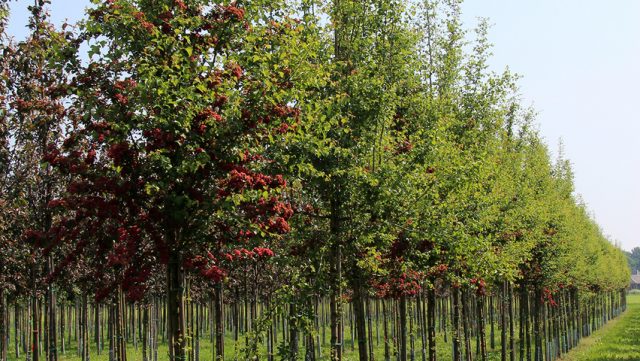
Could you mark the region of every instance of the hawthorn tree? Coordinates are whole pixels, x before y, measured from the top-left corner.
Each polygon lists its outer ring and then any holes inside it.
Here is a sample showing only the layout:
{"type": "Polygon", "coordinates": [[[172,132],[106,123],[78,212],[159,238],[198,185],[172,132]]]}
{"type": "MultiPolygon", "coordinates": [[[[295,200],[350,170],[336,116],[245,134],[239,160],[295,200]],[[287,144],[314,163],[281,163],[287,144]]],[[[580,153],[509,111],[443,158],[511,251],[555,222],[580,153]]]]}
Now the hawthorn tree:
{"type": "MultiPolygon", "coordinates": [[[[263,253],[262,249],[289,231],[288,219],[292,214],[291,207],[281,198],[287,184],[281,175],[264,173],[275,160],[262,155],[273,139],[295,127],[299,114],[293,83],[298,28],[296,21],[279,13],[277,21],[263,22],[265,8],[261,2],[250,2],[244,7],[216,4],[210,1],[116,1],[96,4],[79,37],[90,48],[88,64],[75,67],[72,88],[74,102],[70,108],[73,129],[62,147],[51,147],[45,158],[49,164],[73,175],[65,196],[52,202],[65,210],[63,220],[50,230],[60,244],[81,240],[65,259],[69,263],[79,255],[95,258],[90,263],[98,276],[111,266],[121,270],[102,288],[105,292],[117,284],[134,300],[144,293],[144,282],[159,263],[166,268],[169,347],[170,360],[184,360],[186,344],[184,297],[184,273],[191,272],[219,284],[225,280],[228,266],[238,258],[233,251],[263,253]]],[[[216,357],[223,358],[222,317],[218,317],[216,357]]]]}
{"type": "MultiPolygon", "coordinates": [[[[42,161],[51,144],[60,144],[64,132],[65,110],[63,104],[66,94],[65,82],[67,74],[61,63],[70,41],[70,33],[56,30],[49,22],[46,9],[47,1],[41,0],[30,7],[31,15],[28,26],[30,33],[26,39],[11,46],[5,52],[7,66],[6,73],[6,96],[10,106],[6,116],[9,126],[9,142],[12,148],[9,173],[11,181],[12,202],[20,212],[24,212],[20,244],[29,249],[30,286],[32,295],[32,345],[39,345],[40,337],[47,336],[44,340],[47,360],[57,360],[56,302],[54,285],[45,277],[52,271],[55,256],[51,248],[51,241],[46,235],[53,223],[53,215],[47,203],[58,194],[62,177],[54,174],[53,169],[42,161]],[[44,312],[46,332],[42,332],[40,325],[41,308],[44,312]],[[45,294],[45,302],[41,305],[40,294],[45,294]]],[[[39,347],[33,346],[33,360],[39,359],[39,347]]]]}

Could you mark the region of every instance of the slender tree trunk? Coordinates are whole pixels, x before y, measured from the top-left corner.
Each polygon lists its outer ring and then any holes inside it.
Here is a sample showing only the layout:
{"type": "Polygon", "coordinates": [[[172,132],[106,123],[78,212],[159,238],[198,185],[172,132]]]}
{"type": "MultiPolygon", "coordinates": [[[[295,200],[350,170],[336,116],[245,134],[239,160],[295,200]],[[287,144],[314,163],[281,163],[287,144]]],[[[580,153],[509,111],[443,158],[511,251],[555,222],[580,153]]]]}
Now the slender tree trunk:
{"type": "Polygon", "coordinates": [[[435,289],[431,288],[427,292],[427,320],[428,328],[427,335],[429,355],[429,361],[437,361],[436,350],[436,342],[435,333],[436,321],[435,312],[436,304],[435,289]]]}
{"type": "Polygon", "coordinates": [[[32,336],[31,343],[32,361],[39,361],[40,330],[40,317],[38,305],[37,294],[35,282],[35,276],[36,274],[34,270],[33,278],[34,276],[34,288],[32,291],[32,327],[32,336]]]}
{"type": "Polygon", "coordinates": [[[534,345],[535,349],[534,356],[535,361],[543,361],[543,351],[542,344],[543,340],[542,325],[542,319],[541,298],[542,294],[539,286],[536,286],[534,294],[533,306],[534,320],[534,345]]]}
{"type": "Polygon", "coordinates": [[[100,304],[96,302],[95,305],[94,312],[94,338],[96,346],[96,354],[101,355],[102,348],[101,339],[102,338],[101,331],[101,308],[100,304]]]}
{"type": "Polygon", "coordinates": [[[423,305],[423,297],[424,293],[421,291],[417,293],[416,304],[416,313],[418,326],[420,339],[421,349],[420,347],[421,353],[421,360],[426,361],[426,327],[425,317],[423,305]]]}
{"type": "Polygon", "coordinates": [[[481,361],[487,361],[486,332],[485,327],[484,304],[484,296],[480,295],[477,295],[476,300],[476,309],[478,322],[478,326],[480,350],[480,357],[481,361]]]}
{"type": "Polygon", "coordinates": [[[116,356],[116,361],[126,361],[126,339],[124,323],[124,296],[121,287],[118,288],[117,301],[115,311],[115,334],[116,356]]]}
{"type": "Polygon", "coordinates": [[[82,361],[89,361],[89,329],[88,318],[89,320],[88,313],[88,305],[86,292],[84,292],[82,298],[81,324],[82,325],[81,329],[82,345],[82,361]]]}
{"type": "Polygon", "coordinates": [[[384,345],[384,357],[385,361],[390,361],[390,352],[388,322],[388,311],[387,309],[386,302],[383,298],[382,301],[383,323],[384,345]]]}
{"type": "Polygon", "coordinates": [[[509,328],[509,357],[510,361],[515,361],[515,344],[514,321],[514,316],[513,293],[513,286],[508,281],[507,285],[508,293],[508,300],[509,328]]]}
{"type": "Polygon", "coordinates": [[[368,297],[365,302],[366,302],[366,309],[368,326],[367,327],[368,337],[369,357],[369,361],[375,361],[374,353],[373,336],[373,325],[372,321],[373,317],[372,314],[371,301],[368,297]]]}
{"type": "Polygon", "coordinates": [[[336,247],[333,263],[332,275],[337,278],[333,283],[331,290],[330,301],[330,309],[331,349],[331,361],[342,361],[342,304],[340,299],[341,295],[340,277],[341,271],[341,251],[340,247],[336,247]]]}
{"type": "Polygon", "coordinates": [[[31,328],[33,324],[32,319],[33,316],[31,314],[33,310],[32,304],[33,300],[30,296],[27,305],[26,312],[24,321],[25,327],[26,339],[25,346],[25,355],[27,361],[32,361],[33,345],[32,340],[33,334],[31,328]]]}
{"type": "Polygon", "coordinates": [[[353,286],[354,293],[353,296],[353,307],[355,319],[356,337],[357,335],[358,349],[359,361],[369,361],[367,342],[366,325],[366,321],[363,297],[359,279],[356,279],[353,286]]]}
{"type": "Polygon", "coordinates": [[[114,340],[115,339],[114,334],[114,306],[109,304],[108,311],[108,345],[109,357],[109,361],[114,361],[116,358],[115,346],[116,347],[114,340]]]}
{"type": "Polygon", "coordinates": [[[525,321],[526,315],[525,311],[526,303],[526,289],[524,285],[521,285],[519,291],[520,300],[519,303],[519,342],[519,361],[524,361],[525,353],[525,348],[526,344],[525,339],[525,327],[526,323],[525,321]]]}
{"type": "Polygon", "coordinates": [[[171,361],[182,361],[186,360],[185,308],[184,303],[184,283],[183,274],[181,268],[181,258],[179,251],[173,250],[170,254],[167,269],[167,304],[169,357],[171,361]]]}
{"type": "Polygon", "coordinates": [[[525,301],[526,303],[524,307],[525,311],[525,330],[526,352],[526,361],[531,361],[532,360],[531,356],[532,352],[531,345],[531,305],[529,292],[525,287],[525,301]]]}
{"type": "MultiPolygon", "coordinates": [[[[290,360],[293,361],[297,360],[297,358],[299,351],[299,343],[298,334],[299,334],[296,320],[291,318],[288,324],[289,330],[289,352],[290,360]]],[[[289,316],[297,314],[297,307],[295,303],[290,303],[289,316]]]]}
{"type": "Polygon", "coordinates": [[[149,328],[149,305],[145,305],[144,308],[143,312],[143,316],[142,327],[143,327],[142,334],[143,335],[142,340],[142,361],[148,361],[148,344],[149,336],[148,338],[149,328]]]}
{"type": "MultiPolygon", "coordinates": [[[[56,326],[57,324],[56,309],[57,311],[55,295],[52,285],[48,284],[46,293],[48,309],[48,331],[47,335],[48,345],[48,351],[47,353],[48,361],[58,361],[57,342],[57,337],[56,326]]],[[[53,269],[53,259],[50,254],[47,258],[47,274],[53,269]]]]}
{"type": "Polygon", "coordinates": [[[506,281],[503,281],[502,285],[501,294],[500,306],[501,340],[501,361],[507,361],[507,331],[508,327],[507,312],[507,290],[506,281]]]}
{"type": "Polygon", "coordinates": [[[462,293],[462,320],[463,334],[465,350],[465,361],[471,361],[472,357],[470,339],[471,339],[470,334],[469,311],[468,290],[464,290],[462,293]]]}
{"type": "Polygon", "coordinates": [[[224,310],[223,311],[224,305],[223,285],[219,282],[215,287],[215,299],[214,303],[215,313],[215,355],[217,361],[221,361],[224,360],[224,310]]]}
{"type": "MultiPolygon", "coordinates": [[[[8,322],[5,318],[6,313],[5,311],[6,307],[4,287],[0,287],[0,360],[7,360],[7,351],[8,347],[7,343],[6,326],[8,322]]],[[[17,338],[17,334],[13,336],[17,338]]],[[[15,316],[17,319],[17,312],[15,316]]]]}
{"type": "Polygon", "coordinates": [[[407,359],[407,300],[405,295],[401,295],[399,305],[399,323],[400,321],[399,330],[399,341],[400,361],[406,361],[407,359]]]}
{"type": "Polygon", "coordinates": [[[490,296],[489,299],[489,311],[490,333],[490,346],[493,351],[495,348],[495,315],[494,304],[493,299],[494,301],[494,296],[490,296]]]}
{"type": "Polygon", "coordinates": [[[19,308],[18,300],[14,300],[14,309],[15,313],[14,322],[14,335],[15,355],[16,359],[20,358],[20,345],[21,339],[23,343],[24,332],[23,334],[23,328],[21,324],[22,314],[20,306],[19,308]]]}
{"type": "Polygon", "coordinates": [[[461,361],[460,333],[460,297],[458,288],[453,288],[452,291],[453,304],[452,311],[453,324],[452,327],[453,355],[453,361],[461,361]]]}

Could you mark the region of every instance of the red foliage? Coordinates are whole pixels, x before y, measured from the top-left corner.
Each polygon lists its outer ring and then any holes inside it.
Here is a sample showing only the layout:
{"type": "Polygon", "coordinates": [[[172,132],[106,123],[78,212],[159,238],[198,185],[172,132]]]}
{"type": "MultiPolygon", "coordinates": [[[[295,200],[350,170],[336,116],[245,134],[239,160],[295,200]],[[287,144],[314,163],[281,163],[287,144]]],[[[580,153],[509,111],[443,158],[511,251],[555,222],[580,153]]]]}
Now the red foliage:
{"type": "Polygon", "coordinates": [[[234,19],[239,21],[244,19],[245,14],[245,10],[231,5],[229,6],[222,6],[223,13],[223,17],[226,19],[234,19]]]}
{"type": "Polygon", "coordinates": [[[482,296],[486,295],[486,284],[484,280],[480,278],[472,278],[470,282],[473,286],[475,286],[477,296],[482,296]]]}
{"type": "Polygon", "coordinates": [[[107,152],[107,156],[112,159],[116,166],[121,165],[125,159],[131,155],[130,151],[129,144],[125,142],[122,142],[111,145],[107,152]]]}
{"type": "Polygon", "coordinates": [[[553,293],[547,288],[543,288],[542,292],[541,301],[541,302],[546,303],[544,302],[549,303],[549,305],[553,307],[557,306],[557,304],[554,299],[553,297],[553,293]]]}
{"type": "Polygon", "coordinates": [[[402,273],[398,276],[389,278],[386,282],[374,282],[373,286],[376,291],[376,296],[380,298],[392,297],[397,298],[403,295],[406,296],[413,296],[419,293],[421,289],[420,283],[423,278],[423,274],[419,272],[410,270],[412,271],[402,273]]]}
{"type": "Polygon", "coordinates": [[[174,0],[175,6],[179,8],[181,10],[187,10],[187,5],[181,0],[174,0]]]}

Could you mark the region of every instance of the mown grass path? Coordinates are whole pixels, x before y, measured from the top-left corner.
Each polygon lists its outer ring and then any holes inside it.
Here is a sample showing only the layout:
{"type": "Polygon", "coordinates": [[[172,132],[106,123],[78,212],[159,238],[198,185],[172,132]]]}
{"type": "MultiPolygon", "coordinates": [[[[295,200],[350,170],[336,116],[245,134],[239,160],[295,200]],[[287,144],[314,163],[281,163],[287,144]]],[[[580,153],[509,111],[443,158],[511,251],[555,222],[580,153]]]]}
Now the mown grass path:
{"type": "Polygon", "coordinates": [[[617,318],[611,321],[601,329],[593,333],[590,337],[583,339],[577,347],[561,359],[564,361],[609,361],[622,360],[629,361],[633,360],[640,361],[640,295],[635,294],[628,297],[628,306],[627,311],[617,318]]]}

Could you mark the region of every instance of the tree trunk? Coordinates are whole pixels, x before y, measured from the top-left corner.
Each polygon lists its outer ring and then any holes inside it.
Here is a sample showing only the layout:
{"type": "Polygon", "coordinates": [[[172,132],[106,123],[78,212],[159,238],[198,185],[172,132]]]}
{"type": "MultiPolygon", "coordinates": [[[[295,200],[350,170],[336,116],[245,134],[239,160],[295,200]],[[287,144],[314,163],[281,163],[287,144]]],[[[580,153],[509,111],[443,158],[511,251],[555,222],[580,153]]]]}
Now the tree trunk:
{"type": "MultiPolygon", "coordinates": [[[[297,360],[297,358],[299,351],[299,344],[298,333],[299,335],[298,329],[297,322],[295,318],[290,318],[288,324],[289,330],[289,352],[290,360],[293,361],[297,360]]],[[[291,303],[289,310],[289,316],[295,316],[297,313],[297,308],[295,303],[291,303]]]]}
{"type": "MultiPolygon", "coordinates": [[[[57,336],[56,327],[57,323],[56,310],[56,303],[54,291],[52,286],[48,283],[46,292],[48,311],[48,328],[47,332],[48,348],[47,357],[48,361],[58,361],[57,342],[57,336]]],[[[53,260],[51,254],[47,258],[47,274],[53,269],[53,260]]]]}
{"type": "Polygon", "coordinates": [[[420,331],[420,336],[421,346],[420,351],[421,349],[421,360],[426,361],[426,354],[427,350],[426,341],[426,323],[425,318],[423,297],[424,293],[421,291],[419,291],[416,299],[417,317],[418,327],[420,331]]]}
{"type": "Polygon", "coordinates": [[[331,361],[342,361],[342,304],[340,299],[341,295],[341,284],[340,280],[341,270],[341,250],[339,245],[334,252],[332,271],[332,275],[337,278],[333,282],[331,289],[330,302],[330,309],[331,349],[331,361]]]}
{"type": "MultiPolygon", "coordinates": [[[[34,280],[34,288],[32,292],[32,329],[31,349],[32,355],[32,361],[39,361],[39,354],[40,334],[39,330],[40,326],[40,317],[38,305],[37,296],[36,286],[34,280]]],[[[35,270],[33,276],[35,281],[35,270]]]]}
{"type": "Polygon", "coordinates": [[[82,348],[81,352],[83,361],[89,361],[89,331],[88,318],[89,320],[88,313],[88,305],[86,292],[84,292],[82,298],[81,323],[81,328],[82,348]]]}
{"type": "Polygon", "coordinates": [[[149,336],[148,338],[149,330],[149,305],[145,305],[144,308],[143,312],[143,316],[142,327],[143,327],[142,334],[143,335],[142,340],[142,361],[148,361],[148,344],[149,336]]]}
{"type": "Polygon", "coordinates": [[[507,290],[506,281],[503,281],[502,286],[501,292],[500,307],[501,341],[501,361],[507,361],[507,331],[508,327],[507,312],[507,290]]]}
{"type": "Polygon", "coordinates": [[[367,330],[368,333],[369,361],[375,361],[374,353],[373,338],[373,330],[372,317],[371,301],[368,297],[365,302],[366,302],[366,306],[367,322],[368,325],[367,330]]]}
{"type": "Polygon", "coordinates": [[[435,310],[436,304],[435,289],[431,288],[427,290],[427,324],[428,329],[427,334],[429,361],[437,361],[436,350],[436,344],[435,331],[436,323],[435,310]]]}
{"type": "Polygon", "coordinates": [[[96,346],[96,351],[98,355],[100,355],[102,350],[101,339],[101,316],[100,318],[101,313],[101,309],[100,305],[96,302],[94,310],[94,338],[96,346]]]}
{"type": "MultiPolygon", "coordinates": [[[[15,314],[14,321],[14,337],[15,355],[16,359],[20,358],[20,340],[24,341],[23,327],[21,323],[22,313],[17,300],[14,300],[14,310],[15,314]]],[[[64,341],[63,344],[64,346],[64,341]]]]}
{"type": "Polygon", "coordinates": [[[490,295],[489,300],[489,311],[490,333],[490,346],[493,351],[495,348],[495,318],[494,301],[493,303],[494,297],[490,295]]]}
{"type": "Polygon", "coordinates": [[[385,361],[390,361],[390,349],[389,341],[388,318],[388,313],[387,309],[386,302],[383,298],[382,301],[383,323],[384,345],[384,357],[385,361]]]}
{"type": "MultiPolygon", "coordinates": [[[[5,311],[6,307],[5,298],[4,288],[0,286],[0,360],[7,360],[7,347],[8,349],[7,340],[6,329],[7,329],[6,325],[8,322],[8,320],[5,320],[5,316],[6,312],[5,311]]],[[[17,338],[17,334],[13,336],[17,338]]],[[[17,312],[15,315],[17,319],[17,312]]]]}
{"type": "Polygon", "coordinates": [[[121,287],[119,287],[118,290],[116,307],[115,314],[115,334],[116,356],[116,361],[126,361],[126,343],[124,321],[124,296],[121,287]]]}
{"type": "Polygon", "coordinates": [[[171,361],[184,361],[186,356],[185,312],[184,301],[183,274],[181,268],[181,257],[178,250],[171,250],[169,258],[169,262],[167,266],[167,300],[168,334],[169,357],[171,361]]]}
{"type": "Polygon", "coordinates": [[[534,345],[535,349],[534,356],[535,361],[543,361],[543,356],[542,341],[543,337],[541,325],[542,321],[541,299],[542,295],[539,286],[536,286],[534,294],[533,306],[534,320],[534,345]]]}
{"type": "Polygon", "coordinates": [[[464,290],[462,293],[462,301],[461,299],[462,306],[462,322],[464,343],[465,353],[465,361],[471,361],[472,357],[471,350],[471,342],[469,316],[470,318],[469,309],[469,299],[468,301],[469,295],[468,290],[464,290]]]}
{"type": "Polygon", "coordinates": [[[407,361],[407,300],[405,295],[401,295],[399,305],[399,311],[400,315],[399,319],[400,321],[399,337],[399,341],[400,361],[407,361]]]}
{"type": "Polygon", "coordinates": [[[353,288],[354,292],[353,297],[353,307],[355,319],[355,324],[358,346],[359,361],[369,361],[367,342],[366,325],[366,321],[363,297],[359,279],[356,279],[353,288]]]}
{"type": "Polygon", "coordinates": [[[513,295],[513,286],[508,281],[507,285],[508,293],[508,301],[507,306],[508,304],[509,332],[509,357],[510,361],[515,361],[515,343],[514,322],[514,318],[513,295]]]}
{"type": "Polygon", "coordinates": [[[452,291],[453,295],[452,296],[453,300],[452,315],[453,321],[452,330],[453,352],[453,361],[461,361],[460,333],[460,302],[459,289],[453,287],[452,291]]]}
{"type": "Polygon", "coordinates": [[[215,313],[215,356],[218,361],[224,360],[224,314],[223,310],[224,306],[224,302],[223,285],[219,283],[215,285],[215,299],[214,303],[215,313]]]}
{"type": "Polygon", "coordinates": [[[526,313],[525,315],[526,299],[526,290],[524,286],[525,285],[521,285],[519,291],[520,298],[519,305],[519,342],[519,361],[524,361],[525,353],[525,348],[526,344],[525,339],[525,327],[526,323],[525,321],[526,313]]]}
{"type": "Polygon", "coordinates": [[[487,361],[486,333],[485,328],[484,303],[484,296],[480,295],[476,295],[476,309],[478,321],[478,325],[480,349],[480,357],[481,361],[487,361]]]}

